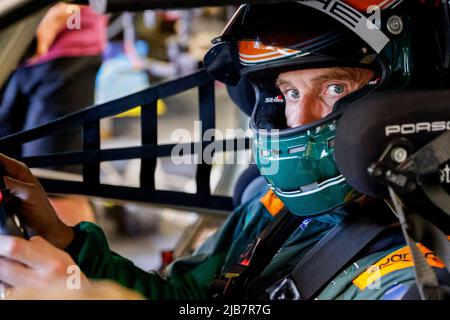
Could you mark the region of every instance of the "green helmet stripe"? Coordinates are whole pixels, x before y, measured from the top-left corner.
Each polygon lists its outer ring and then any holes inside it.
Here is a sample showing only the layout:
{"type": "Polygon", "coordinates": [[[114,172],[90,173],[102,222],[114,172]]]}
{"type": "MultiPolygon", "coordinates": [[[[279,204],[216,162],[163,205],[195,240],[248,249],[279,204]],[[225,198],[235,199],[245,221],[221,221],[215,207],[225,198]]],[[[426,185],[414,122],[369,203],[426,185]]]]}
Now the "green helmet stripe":
{"type": "Polygon", "coordinates": [[[341,175],[339,176],[328,180],[318,185],[318,187],[313,190],[308,191],[304,192],[300,190],[288,192],[280,191],[282,190],[276,190],[279,195],[285,197],[300,197],[310,195],[321,191],[334,185],[345,182],[345,178],[341,175]]]}

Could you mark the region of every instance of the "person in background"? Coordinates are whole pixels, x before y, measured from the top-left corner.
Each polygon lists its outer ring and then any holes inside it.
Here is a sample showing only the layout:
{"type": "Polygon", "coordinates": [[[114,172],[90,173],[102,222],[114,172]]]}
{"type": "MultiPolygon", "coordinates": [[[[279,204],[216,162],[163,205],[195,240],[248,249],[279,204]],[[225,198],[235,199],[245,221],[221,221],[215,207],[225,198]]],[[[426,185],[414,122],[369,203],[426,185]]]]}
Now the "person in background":
{"type": "MultiPolygon", "coordinates": [[[[0,137],[35,127],[84,108],[94,103],[95,81],[96,75],[102,61],[101,56],[106,44],[108,18],[93,11],[89,6],[75,5],[59,2],[48,10],[42,19],[36,30],[36,47],[32,56],[24,61],[13,73],[4,89],[0,107],[0,137]]],[[[22,149],[10,150],[10,155],[24,157],[56,152],[79,150],[82,146],[81,133],[78,129],[36,140],[23,145],[22,149]]],[[[87,199],[83,197],[64,197],[51,197],[51,202],[63,221],[70,225],[74,225],[81,221],[94,221],[94,213],[87,199]]],[[[58,169],[73,173],[81,173],[79,168],[66,166],[58,169]]]]}

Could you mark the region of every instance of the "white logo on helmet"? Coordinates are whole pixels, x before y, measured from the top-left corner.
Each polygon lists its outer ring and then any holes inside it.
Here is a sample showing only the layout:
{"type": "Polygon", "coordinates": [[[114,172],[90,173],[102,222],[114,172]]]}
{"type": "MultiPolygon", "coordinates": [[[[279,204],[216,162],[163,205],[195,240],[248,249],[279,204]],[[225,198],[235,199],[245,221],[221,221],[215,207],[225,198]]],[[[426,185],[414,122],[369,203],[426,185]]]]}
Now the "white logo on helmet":
{"type": "Polygon", "coordinates": [[[450,167],[448,163],[447,163],[444,168],[440,170],[440,181],[441,183],[450,184],[450,167]]]}
{"type": "Polygon", "coordinates": [[[383,31],[377,28],[369,18],[365,16],[360,12],[356,10],[351,6],[342,1],[336,0],[312,0],[308,1],[296,1],[300,4],[314,8],[321,11],[349,28],[368,44],[379,54],[389,42],[390,40],[383,32],[383,31]],[[371,28],[367,28],[370,24],[371,28]]]}
{"type": "Polygon", "coordinates": [[[282,95],[279,95],[275,97],[268,97],[265,99],[265,103],[284,103],[284,99],[282,95]]]}

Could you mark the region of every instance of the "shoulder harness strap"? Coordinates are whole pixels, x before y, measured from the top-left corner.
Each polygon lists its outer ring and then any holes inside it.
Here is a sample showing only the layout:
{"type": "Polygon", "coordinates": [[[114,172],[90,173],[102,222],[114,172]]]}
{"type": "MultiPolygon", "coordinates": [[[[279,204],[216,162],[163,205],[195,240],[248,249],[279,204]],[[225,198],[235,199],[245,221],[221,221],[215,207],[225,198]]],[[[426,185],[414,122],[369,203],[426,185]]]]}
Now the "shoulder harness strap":
{"type": "Polygon", "coordinates": [[[256,239],[250,245],[241,256],[246,256],[241,259],[232,265],[228,271],[216,277],[210,289],[210,296],[214,299],[218,300],[223,299],[231,299],[243,298],[245,294],[245,287],[250,280],[259,275],[262,271],[269,263],[280,247],[304,219],[298,216],[292,215],[286,207],[282,207],[280,212],[276,215],[276,219],[267,226],[256,239]]]}
{"type": "Polygon", "coordinates": [[[327,284],[374,239],[383,231],[392,226],[392,218],[381,212],[384,209],[377,205],[375,206],[368,206],[367,211],[361,214],[357,213],[351,214],[341,223],[335,227],[311,249],[311,251],[301,260],[290,274],[276,283],[265,291],[268,298],[272,300],[284,299],[301,300],[308,300],[314,298],[326,284],[327,284]]]}

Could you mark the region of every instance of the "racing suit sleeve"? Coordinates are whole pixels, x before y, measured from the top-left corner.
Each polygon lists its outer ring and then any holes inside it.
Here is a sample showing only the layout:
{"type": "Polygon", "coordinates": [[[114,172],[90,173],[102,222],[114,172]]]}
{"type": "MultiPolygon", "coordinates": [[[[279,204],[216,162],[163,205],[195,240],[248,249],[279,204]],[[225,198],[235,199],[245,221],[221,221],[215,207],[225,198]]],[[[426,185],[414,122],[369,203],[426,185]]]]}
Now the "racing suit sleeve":
{"type": "Polygon", "coordinates": [[[147,272],[137,267],[129,260],[111,251],[104,234],[100,227],[92,223],[84,222],[75,227],[75,238],[66,250],[89,279],[109,279],[115,281],[124,286],[139,292],[149,299],[206,299],[209,288],[216,274],[220,273],[229,249],[232,243],[231,239],[242,230],[242,213],[236,210],[230,216],[220,230],[208,239],[193,255],[176,261],[169,266],[167,278],[164,278],[155,271],[147,272]]]}

